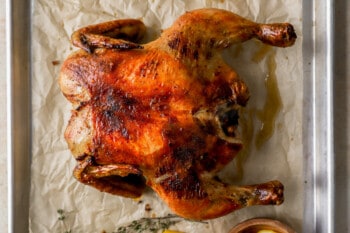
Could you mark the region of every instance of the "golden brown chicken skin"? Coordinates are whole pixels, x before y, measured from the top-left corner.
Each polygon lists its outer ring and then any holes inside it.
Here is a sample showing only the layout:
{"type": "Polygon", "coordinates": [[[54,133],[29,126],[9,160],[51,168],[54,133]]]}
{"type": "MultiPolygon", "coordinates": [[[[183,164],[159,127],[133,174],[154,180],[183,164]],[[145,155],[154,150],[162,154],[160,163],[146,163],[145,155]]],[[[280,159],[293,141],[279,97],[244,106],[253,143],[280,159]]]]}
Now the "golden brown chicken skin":
{"type": "Polygon", "coordinates": [[[74,176],[81,182],[92,186],[102,191],[127,197],[138,197],[142,194],[146,185],[150,186],[169,206],[177,214],[186,218],[199,220],[219,217],[238,209],[252,205],[279,204],[283,203],[283,185],[278,181],[271,181],[263,184],[240,186],[224,183],[217,178],[216,174],[235,157],[242,147],[238,129],[239,109],[247,104],[249,93],[246,85],[221,57],[222,50],[234,44],[255,38],[274,46],[285,47],[293,45],[296,35],[292,26],[286,23],[268,24],[258,24],[227,11],[215,9],[201,9],[185,13],[156,40],[145,44],[137,44],[147,29],[140,20],[119,20],[86,27],[74,32],[72,36],[72,44],[82,48],[69,56],[63,64],[59,78],[59,85],[64,95],[73,105],[72,115],[65,132],[67,143],[78,164],[74,171],[74,176]]]}

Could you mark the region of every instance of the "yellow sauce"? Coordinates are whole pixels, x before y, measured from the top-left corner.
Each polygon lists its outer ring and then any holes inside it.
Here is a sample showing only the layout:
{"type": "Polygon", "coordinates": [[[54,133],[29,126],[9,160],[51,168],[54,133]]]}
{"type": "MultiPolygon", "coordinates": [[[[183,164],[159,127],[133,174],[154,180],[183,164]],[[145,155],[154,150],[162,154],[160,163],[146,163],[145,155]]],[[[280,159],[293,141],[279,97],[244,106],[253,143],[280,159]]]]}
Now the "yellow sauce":
{"type": "MultiPolygon", "coordinates": [[[[258,150],[271,138],[275,129],[276,119],[282,107],[282,102],[277,82],[277,78],[275,73],[276,69],[275,53],[272,47],[267,45],[261,44],[256,53],[253,54],[252,61],[259,63],[265,58],[267,59],[267,74],[265,80],[266,95],[262,109],[258,109],[251,107],[243,108],[240,113],[239,125],[241,126],[241,135],[244,147],[240,152],[235,159],[236,172],[235,179],[240,180],[243,175],[243,164],[245,160],[250,153],[253,141],[255,146],[258,150]],[[257,118],[259,121],[259,125],[257,130],[255,130],[257,127],[253,120],[257,118]]],[[[242,52],[243,48],[242,46],[237,46],[233,52],[233,56],[237,56],[242,52]]]]}
{"type": "Polygon", "coordinates": [[[276,73],[275,75],[276,68],[275,53],[273,52],[267,56],[268,74],[265,80],[266,92],[267,90],[266,96],[265,103],[262,109],[257,111],[257,118],[261,121],[261,125],[258,132],[256,136],[255,143],[257,149],[260,149],[263,144],[272,136],[275,128],[275,122],[278,115],[282,107],[282,102],[277,82],[276,73]]]}
{"type": "Polygon", "coordinates": [[[252,60],[253,61],[256,63],[258,63],[262,61],[272,49],[272,48],[273,47],[269,46],[263,44],[259,47],[261,48],[253,55],[252,60]]]}
{"type": "Polygon", "coordinates": [[[240,53],[241,55],[243,51],[243,47],[242,44],[237,44],[233,49],[233,51],[232,56],[235,57],[239,57],[240,55],[240,53]]]}

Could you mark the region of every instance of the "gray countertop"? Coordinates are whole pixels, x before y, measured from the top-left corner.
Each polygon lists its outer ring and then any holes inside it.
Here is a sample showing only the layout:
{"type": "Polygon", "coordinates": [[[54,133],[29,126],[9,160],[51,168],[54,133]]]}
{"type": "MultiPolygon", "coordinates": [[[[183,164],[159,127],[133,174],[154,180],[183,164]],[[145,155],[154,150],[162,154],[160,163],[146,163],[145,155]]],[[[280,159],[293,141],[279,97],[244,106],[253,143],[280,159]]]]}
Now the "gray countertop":
{"type": "MultiPolygon", "coordinates": [[[[349,231],[350,223],[348,220],[350,217],[350,181],[349,177],[350,169],[350,114],[349,110],[350,96],[350,61],[348,56],[350,53],[350,32],[349,28],[350,20],[350,2],[345,0],[335,0],[335,20],[334,67],[335,71],[334,82],[334,139],[335,161],[335,232],[345,233],[349,231]]],[[[7,232],[8,226],[7,218],[8,214],[7,204],[8,200],[7,193],[8,189],[7,182],[7,165],[6,130],[7,126],[6,115],[6,71],[6,56],[2,55],[0,59],[0,86],[2,91],[0,91],[0,104],[1,108],[0,115],[0,170],[2,174],[0,177],[0,225],[1,232],[7,232]]],[[[5,51],[6,44],[5,27],[6,23],[5,14],[5,0],[0,0],[0,51],[5,51]]]]}
{"type": "Polygon", "coordinates": [[[350,208],[350,140],[350,88],[350,33],[349,29],[350,25],[350,2],[346,0],[337,0],[335,3],[335,23],[334,64],[335,73],[334,78],[334,140],[335,162],[335,214],[335,232],[349,232],[350,230],[349,214],[350,208]]]}

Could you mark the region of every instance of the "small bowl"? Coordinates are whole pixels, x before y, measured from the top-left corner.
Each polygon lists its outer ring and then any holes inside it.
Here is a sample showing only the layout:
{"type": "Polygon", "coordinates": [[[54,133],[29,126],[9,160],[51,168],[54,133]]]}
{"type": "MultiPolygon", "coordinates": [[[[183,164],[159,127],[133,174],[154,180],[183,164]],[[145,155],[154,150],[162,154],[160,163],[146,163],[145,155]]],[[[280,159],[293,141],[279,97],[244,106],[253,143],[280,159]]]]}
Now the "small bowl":
{"type": "Polygon", "coordinates": [[[269,230],[276,233],[296,233],[295,231],[285,224],[279,221],[271,219],[261,218],[257,218],[248,220],[245,221],[240,223],[228,232],[231,233],[256,233],[260,231],[264,230],[268,231],[269,230]]]}

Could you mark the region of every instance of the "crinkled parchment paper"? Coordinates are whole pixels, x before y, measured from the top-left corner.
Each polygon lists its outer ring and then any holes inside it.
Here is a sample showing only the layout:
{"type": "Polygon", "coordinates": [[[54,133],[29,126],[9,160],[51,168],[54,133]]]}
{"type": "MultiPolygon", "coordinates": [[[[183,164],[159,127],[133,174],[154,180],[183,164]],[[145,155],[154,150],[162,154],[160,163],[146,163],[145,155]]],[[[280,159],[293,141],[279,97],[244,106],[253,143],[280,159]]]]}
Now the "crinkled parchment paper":
{"type": "Polygon", "coordinates": [[[265,23],[274,22],[289,22],[294,25],[298,35],[298,39],[295,45],[289,48],[273,48],[261,53],[262,43],[253,40],[233,47],[224,53],[225,59],[249,85],[251,96],[246,115],[254,117],[247,121],[251,132],[249,148],[248,152],[238,156],[239,164],[235,162],[231,163],[222,174],[228,180],[232,180],[239,184],[252,184],[277,179],[285,184],[285,202],[280,206],[254,206],[237,211],[220,218],[201,223],[182,221],[170,228],[188,232],[213,232],[224,233],[241,221],[255,217],[267,217],[276,218],[285,222],[300,232],[303,217],[302,134],[302,87],[301,18],[301,0],[275,0],[271,1],[249,0],[234,1],[224,0],[171,1],[151,0],[128,0],[123,1],[103,0],[99,1],[91,0],[38,0],[33,2],[33,38],[32,42],[33,60],[32,100],[33,122],[33,153],[31,175],[30,232],[103,232],[112,232],[121,226],[143,217],[164,216],[171,212],[165,204],[151,191],[146,192],[139,201],[106,194],[80,183],[73,178],[72,173],[75,165],[75,161],[68,150],[63,134],[71,113],[71,105],[62,95],[57,84],[57,79],[61,63],[74,49],[69,40],[71,33],[82,26],[120,18],[135,18],[142,19],[149,29],[144,42],[157,38],[162,29],[169,27],[175,19],[186,11],[206,7],[212,7],[230,10],[252,20],[265,23]],[[266,106],[271,107],[272,103],[266,102],[268,89],[265,84],[266,80],[275,74],[282,102],[282,106],[274,122],[273,135],[258,148],[255,142],[259,131],[263,124],[254,114],[266,106]],[[64,211],[64,219],[58,219],[63,216],[57,213],[60,208],[64,211]],[[271,61],[276,61],[276,71],[271,66],[271,61]],[[237,164],[242,166],[242,172],[237,172],[237,164]],[[149,212],[145,210],[146,203],[152,208],[149,212]]]}

